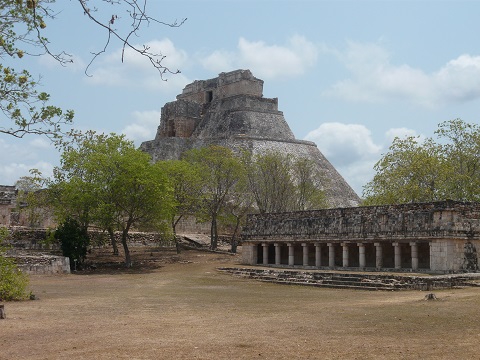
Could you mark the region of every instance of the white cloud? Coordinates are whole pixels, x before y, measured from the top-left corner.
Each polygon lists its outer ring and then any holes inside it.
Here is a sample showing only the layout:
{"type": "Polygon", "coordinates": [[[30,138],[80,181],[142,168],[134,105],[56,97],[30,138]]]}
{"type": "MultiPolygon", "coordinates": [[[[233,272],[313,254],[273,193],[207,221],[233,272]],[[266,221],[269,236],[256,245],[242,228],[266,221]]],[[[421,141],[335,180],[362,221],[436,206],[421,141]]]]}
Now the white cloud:
{"type": "Polygon", "coordinates": [[[363,186],[373,177],[373,166],[378,160],[381,153],[382,147],[374,143],[370,130],[362,125],[354,124],[335,123],[325,123],[316,129],[308,133],[305,139],[315,142],[320,150],[325,156],[336,168],[357,193],[361,195],[363,186]]]}
{"type": "Polygon", "coordinates": [[[4,156],[0,158],[0,185],[13,185],[20,177],[29,175],[30,169],[37,169],[41,171],[43,175],[50,177],[53,173],[53,164],[58,161],[59,154],[50,143],[49,141],[40,137],[35,137],[29,142],[27,137],[23,139],[7,138],[0,138],[0,150],[2,154],[8,154],[8,156],[4,156]]]}
{"type": "Polygon", "coordinates": [[[53,174],[53,164],[43,161],[39,161],[34,163],[28,163],[18,162],[0,163],[0,172],[2,173],[1,180],[1,185],[12,185],[23,176],[28,176],[31,169],[37,169],[41,172],[43,176],[47,177],[51,177],[53,174]]]}
{"type": "Polygon", "coordinates": [[[211,54],[201,60],[202,65],[207,69],[217,73],[233,69],[237,67],[235,59],[235,53],[226,51],[217,50],[211,54]]]}
{"type": "Polygon", "coordinates": [[[401,65],[392,65],[390,58],[390,54],[381,46],[374,44],[364,44],[349,42],[347,50],[343,53],[337,53],[339,58],[350,72],[352,77],[336,83],[328,90],[323,93],[323,95],[339,97],[350,101],[375,102],[390,100],[397,100],[413,102],[428,107],[436,107],[446,103],[463,102],[480,98],[480,56],[462,55],[448,63],[436,72],[428,73],[405,64],[401,65]]]}
{"type": "Polygon", "coordinates": [[[42,150],[47,149],[53,149],[54,147],[51,141],[43,137],[36,137],[31,141],[30,141],[29,145],[36,149],[42,150]]]}
{"type": "Polygon", "coordinates": [[[217,73],[238,68],[247,68],[260,77],[266,79],[291,77],[303,74],[316,63],[318,55],[318,50],[317,46],[310,42],[302,36],[297,35],[288,39],[286,45],[269,45],[262,41],[250,41],[244,38],[240,38],[238,43],[237,50],[233,52],[223,51],[216,51],[201,60],[203,66],[209,70],[217,73]]]}
{"type": "MultiPolygon", "coordinates": [[[[149,59],[127,47],[124,54],[122,63],[122,49],[119,49],[103,57],[97,58],[93,63],[89,72],[90,77],[86,80],[90,83],[96,85],[119,86],[145,88],[152,90],[158,90],[168,93],[182,88],[191,81],[182,74],[171,74],[167,72],[163,74],[164,82],[159,74],[154,68],[149,59]]],[[[188,61],[188,57],[186,52],[175,47],[172,41],[168,39],[155,40],[145,44],[149,49],[149,52],[163,56],[162,65],[167,67],[174,72],[186,65],[188,61]]],[[[141,49],[144,45],[136,45],[141,49]]]]}
{"type": "Polygon", "coordinates": [[[462,102],[480,98],[480,56],[472,56],[464,54],[455,59],[450,61],[433,76],[441,92],[440,97],[444,100],[451,102],[454,101],[462,102]]]}
{"type": "Polygon", "coordinates": [[[126,126],[121,132],[127,136],[128,140],[129,139],[139,144],[141,141],[151,140],[155,137],[157,128],[160,122],[160,111],[137,111],[132,114],[134,120],[132,124],[126,126]]]}
{"type": "Polygon", "coordinates": [[[336,123],[324,123],[317,128],[306,135],[305,139],[316,142],[318,147],[326,157],[333,162],[342,166],[348,165],[363,159],[378,155],[381,147],[375,144],[372,139],[370,130],[363,125],[355,124],[344,124],[336,123]]]}
{"type": "Polygon", "coordinates": [[[417,136],[417,132],[414,130],[403,127],[401,128],[392,128],[388,130],[385,134],[386,139],[389,144],[391,144],[396,137],[400,138],[404,138],[412,136],[415,137],[417,136]]]}
{"type": "MultiPolygon", "coordinates": [[[[305,140],[309,140],[315,142],[320,150],[342,175],[354,190],[361,196],[363,190],[363,186],[373,179],[374,173],[374,166],[388,150],[392,142],[395,137],[403,138],[407,136],[418,136],[415,130],[403,127],[401,128],[391,128],[385,132],[385,142],[382,144],[377,144],[373,141],[371,131],[363,125],[355,124],[346,124],[333,122],[331,123],[323,123],[316,129],[311,131],[306,135],[305,140]]],[[[421,140],[425,137],[423,135],[419,135],[421,140]]]]}

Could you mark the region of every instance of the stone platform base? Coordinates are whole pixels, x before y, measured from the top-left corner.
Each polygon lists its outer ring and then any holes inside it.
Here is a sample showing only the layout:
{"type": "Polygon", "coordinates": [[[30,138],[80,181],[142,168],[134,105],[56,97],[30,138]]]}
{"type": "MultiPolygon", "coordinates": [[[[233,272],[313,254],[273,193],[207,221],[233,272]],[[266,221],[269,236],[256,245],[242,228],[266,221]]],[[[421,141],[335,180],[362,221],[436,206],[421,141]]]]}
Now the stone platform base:
{"type": "Polygon", "coordinates": [[[28,274],[35,275],[67,274],[71,273],[70,272],[70,262],[68,257],[50,255],[42,254],[36,255],[15,255],[14,258],[16,259],[19,269],[28,274]]]}
{"type": "Polygon", "coordinates": [[[314,286],[318,287],[339,288],[363,290],[387,290],[391,291],[402,290],[423,290],[427,291],[437,289],[471,286],[480,286],[480,274],[476,273],[470,274],[441,275],[437,276],[418,276],[356,273],[312,271],[263,269],[223,267],[218,269],[232,274],[236,276],[281,284],[314,286]]]}

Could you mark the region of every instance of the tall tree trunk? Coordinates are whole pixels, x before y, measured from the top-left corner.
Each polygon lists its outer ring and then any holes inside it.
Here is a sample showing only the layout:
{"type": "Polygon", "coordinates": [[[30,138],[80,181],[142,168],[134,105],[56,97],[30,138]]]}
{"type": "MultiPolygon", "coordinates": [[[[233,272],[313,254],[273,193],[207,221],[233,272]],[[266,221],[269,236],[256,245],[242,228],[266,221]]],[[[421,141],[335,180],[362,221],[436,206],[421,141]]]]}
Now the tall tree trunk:
{"type": "Polygon", "coordinates": [[[119,252],[115,236],[115,234],[112,227],[108,227],[107,230],[108,233],[110,237],[111,242],[113,249],[113,254],[117,256],[119,255],[119,252]]]}
{"type": "Polygon", "coordinates": [[[216,215],[212,217],[211,230],[211,248],[212,250],[216,250],[217,249],[218,241],[217,224],[217,220],[216,215]]]}
{"type": "Polygon", "coordinates": [[[125,264],[127,268],[130,268],[132,265],[130,253],[127,242],[128,230],[129,229],[124,229],[122,232],[121,242],[122,242],[123,247],[125,255],[125,264]]]}
{"type": "Polygon", "coordinates": [[[232,253],[236,253],[237,247],[237,242],[236,237],[238,229],[240,225],[240,216],[236,216],[234,215],[236,218],[236,223],[235,228],[232,235],[231,240],[231,251],[232,253]]]}
{"type": "Polygon", "coordinates": [[[176,249],[176,253],[179,254],[181,253],[181,246],[176,235],[176,226],[179,221],[181,217],[181,215],[175,222],[175,216],[173,216],[172,218],[171,227],[172,225],[173,238],[175,242],[176,249]]]}

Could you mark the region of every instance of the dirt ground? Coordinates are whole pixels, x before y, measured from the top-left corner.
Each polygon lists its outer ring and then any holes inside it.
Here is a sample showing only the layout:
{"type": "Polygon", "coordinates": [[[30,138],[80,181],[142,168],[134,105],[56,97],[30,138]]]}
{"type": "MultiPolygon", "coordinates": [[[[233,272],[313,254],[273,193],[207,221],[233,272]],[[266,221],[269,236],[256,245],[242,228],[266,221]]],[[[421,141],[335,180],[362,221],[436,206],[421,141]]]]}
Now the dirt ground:
{"type": "Polygon", "coordinates": [[[5,303],[7,319],[0,320],[0,359],[280,359],[480,359],[480,288],[472,288],[436,291],[437,301],[423,301],[426,293],[418,291],[378,292],[329,289],[271,284],[236,277],[217,271],[216,267],[239,264],[240,257],[186,250],[178,256],[172,251],[148,249],[147,252],[138,250],[132,255],[137,266],[131,270],[122,269],[121,258],[110,257],[104,250],[95,253],[96,269],[69,275],[31,276],[31,290],[40,300],[5,303]]]}

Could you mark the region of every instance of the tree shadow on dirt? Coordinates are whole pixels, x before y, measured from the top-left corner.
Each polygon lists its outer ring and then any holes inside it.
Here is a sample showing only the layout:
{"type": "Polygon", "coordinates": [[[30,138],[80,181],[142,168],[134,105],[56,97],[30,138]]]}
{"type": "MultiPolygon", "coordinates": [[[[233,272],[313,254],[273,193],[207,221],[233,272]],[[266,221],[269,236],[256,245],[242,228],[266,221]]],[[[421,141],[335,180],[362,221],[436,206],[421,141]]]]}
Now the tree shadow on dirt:
{"type": "Polygon", "coordinates": [[[144,247],[139,249],[131,250],[132,266],[128,268],[125,265],[123,254],[113,255],[112,249],[92,249],[88,255],[86,262],[82,269],[72,271],[72,274],[79,275],[110,275],[133,274],[143,274],[155,272],[163,267],[167,264],[182,262],[182,256],[177,254],[175,250],[144,247]]]}

